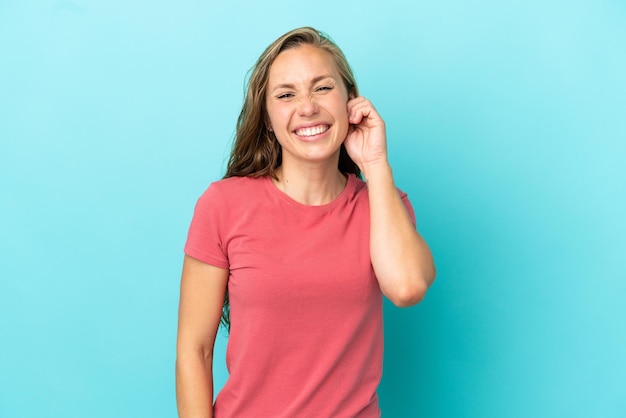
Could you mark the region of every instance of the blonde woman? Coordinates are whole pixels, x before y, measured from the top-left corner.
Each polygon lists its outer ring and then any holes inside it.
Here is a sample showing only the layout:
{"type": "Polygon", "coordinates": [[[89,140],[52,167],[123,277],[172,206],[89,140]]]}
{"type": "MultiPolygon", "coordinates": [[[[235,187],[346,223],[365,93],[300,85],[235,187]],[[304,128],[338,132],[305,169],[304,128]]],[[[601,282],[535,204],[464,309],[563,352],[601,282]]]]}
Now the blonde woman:
{"type": "Polygon", "coordinates": [[[351,68],[340,49],[323,33],[308,27],[292,30],[269,45],[252,69],[225,178],[212,184],[197,202],[186,245],[181,285],[176,375],[178,408],[180,417],[380,417],[377,390],[381,377],[383,349],[382,295],[398,306],[410,306],[421,301],[435,276],[433,260],[426,243],[416,230],[413,211],[406,195],[396,188],[387,156],[385,124],[369,100],[359,95],[351,68]],[[213,402],[212,362],[214,342],[220,321],[230,330],[227,352],[228,380],[213,402]]]}

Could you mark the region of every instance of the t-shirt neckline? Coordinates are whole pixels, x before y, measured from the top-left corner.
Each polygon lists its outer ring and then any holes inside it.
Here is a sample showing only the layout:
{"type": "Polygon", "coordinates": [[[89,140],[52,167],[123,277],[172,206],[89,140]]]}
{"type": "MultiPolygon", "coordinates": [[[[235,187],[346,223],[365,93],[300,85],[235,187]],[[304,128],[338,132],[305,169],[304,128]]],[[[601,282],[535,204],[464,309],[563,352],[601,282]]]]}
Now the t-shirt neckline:
{"type": "Polygon", "coordinates": [[[314,211],[322,211],[330,209],[336,206],[347,199],[347,198],[355,189],[356,181],[356,177],[353,173],[348,173],[345,187],[336,198],[326,204],[318,205],[306,205],[295,200],[278,188],[273,182],[270,176],[264,176],[265,183],[271,194],[277,197],[281,200],[291,205],[305,210],[314,211]]]}

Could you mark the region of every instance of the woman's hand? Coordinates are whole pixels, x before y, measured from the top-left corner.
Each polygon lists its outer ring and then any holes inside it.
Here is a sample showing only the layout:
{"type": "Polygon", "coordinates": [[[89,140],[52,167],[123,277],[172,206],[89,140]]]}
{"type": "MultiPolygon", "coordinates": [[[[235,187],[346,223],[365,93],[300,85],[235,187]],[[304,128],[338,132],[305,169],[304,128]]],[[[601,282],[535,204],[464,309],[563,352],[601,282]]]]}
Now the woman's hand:
{"type": "Polygon", "coordinates": [[[347,106],[348,114],[348,118],[350,125],[344,144],[349,155],[352,159],[360,168],[366,178],[369,167],[387,163],[386,134],[385,124],[369,100],[361,96],[348,101],[347,106]]]}

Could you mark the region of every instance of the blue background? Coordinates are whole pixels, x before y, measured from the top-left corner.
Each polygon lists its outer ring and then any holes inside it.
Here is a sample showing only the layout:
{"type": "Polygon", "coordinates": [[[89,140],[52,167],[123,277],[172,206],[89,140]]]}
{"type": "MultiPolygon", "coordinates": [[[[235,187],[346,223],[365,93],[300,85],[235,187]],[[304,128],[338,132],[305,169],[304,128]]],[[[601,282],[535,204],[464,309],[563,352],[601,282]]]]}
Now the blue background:
{"type": "MultiPolygon", "coordinates": [[[[439,277],[422,304],[404,311],[385,304],[386,354],[380,401],[385,417],[626,417],[626,143],[626,2],[614,0],[562,1],[411,1],[223,2],[184,0],[172,2],[138,0],[47,1],[1,0],[0,17],[0,417],[175,417],[174,368],[178,288],[183,245],[195,200],[210,182],[222,176],[242,98],[244,74],[267,44],[289,29],[309,24],[328,32],[341,46],[355,70],[362,93],[371,99],[387,122],[390,154],[398,186],[410,194],[421,230],[433,249],[439,277]]],[[[221,333],[217,345],[216,384],[221,385],[226,377],[223,359],[226,337],[221,333]]]]}

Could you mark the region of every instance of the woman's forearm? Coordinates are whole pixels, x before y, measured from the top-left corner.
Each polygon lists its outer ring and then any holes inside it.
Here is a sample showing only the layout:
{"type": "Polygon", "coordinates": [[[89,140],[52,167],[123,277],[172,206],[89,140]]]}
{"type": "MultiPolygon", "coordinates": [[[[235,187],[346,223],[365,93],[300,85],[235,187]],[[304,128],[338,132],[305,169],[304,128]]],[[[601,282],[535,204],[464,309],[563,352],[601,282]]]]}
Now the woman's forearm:
{"type": "Polygon", "coordinates": [[[228,269],[219,268],[202,262],[191,257],[185,256],[181,281],[178,334],[177,338],[176,381],[176,392],[179,416],[183,418],[203,418],[212,417],[213,389],[212,364],[215,339],[219,325],[229,272],[228,269]]]}
{"type": "Polygon", "coordinates": [[[200,352],[189,352],[187,353],[179,353],[176,362],[176,395],[178,410],[179,418],[212,418],[213,390],[212,363],[212,354],[204,354],[200,352]]]}
{"type": "Polygon", "coordinates": [[[367,177],[370,207],[370,249],[372,264],[382,291],[393,303],[399,306],[410,306],[419,302],[434,279],[435,275],[435,269],[431,253],[425,241],[415,229],[394,183],[390,166],[385,163],[368,167],[364,173],[367,177]]]}

